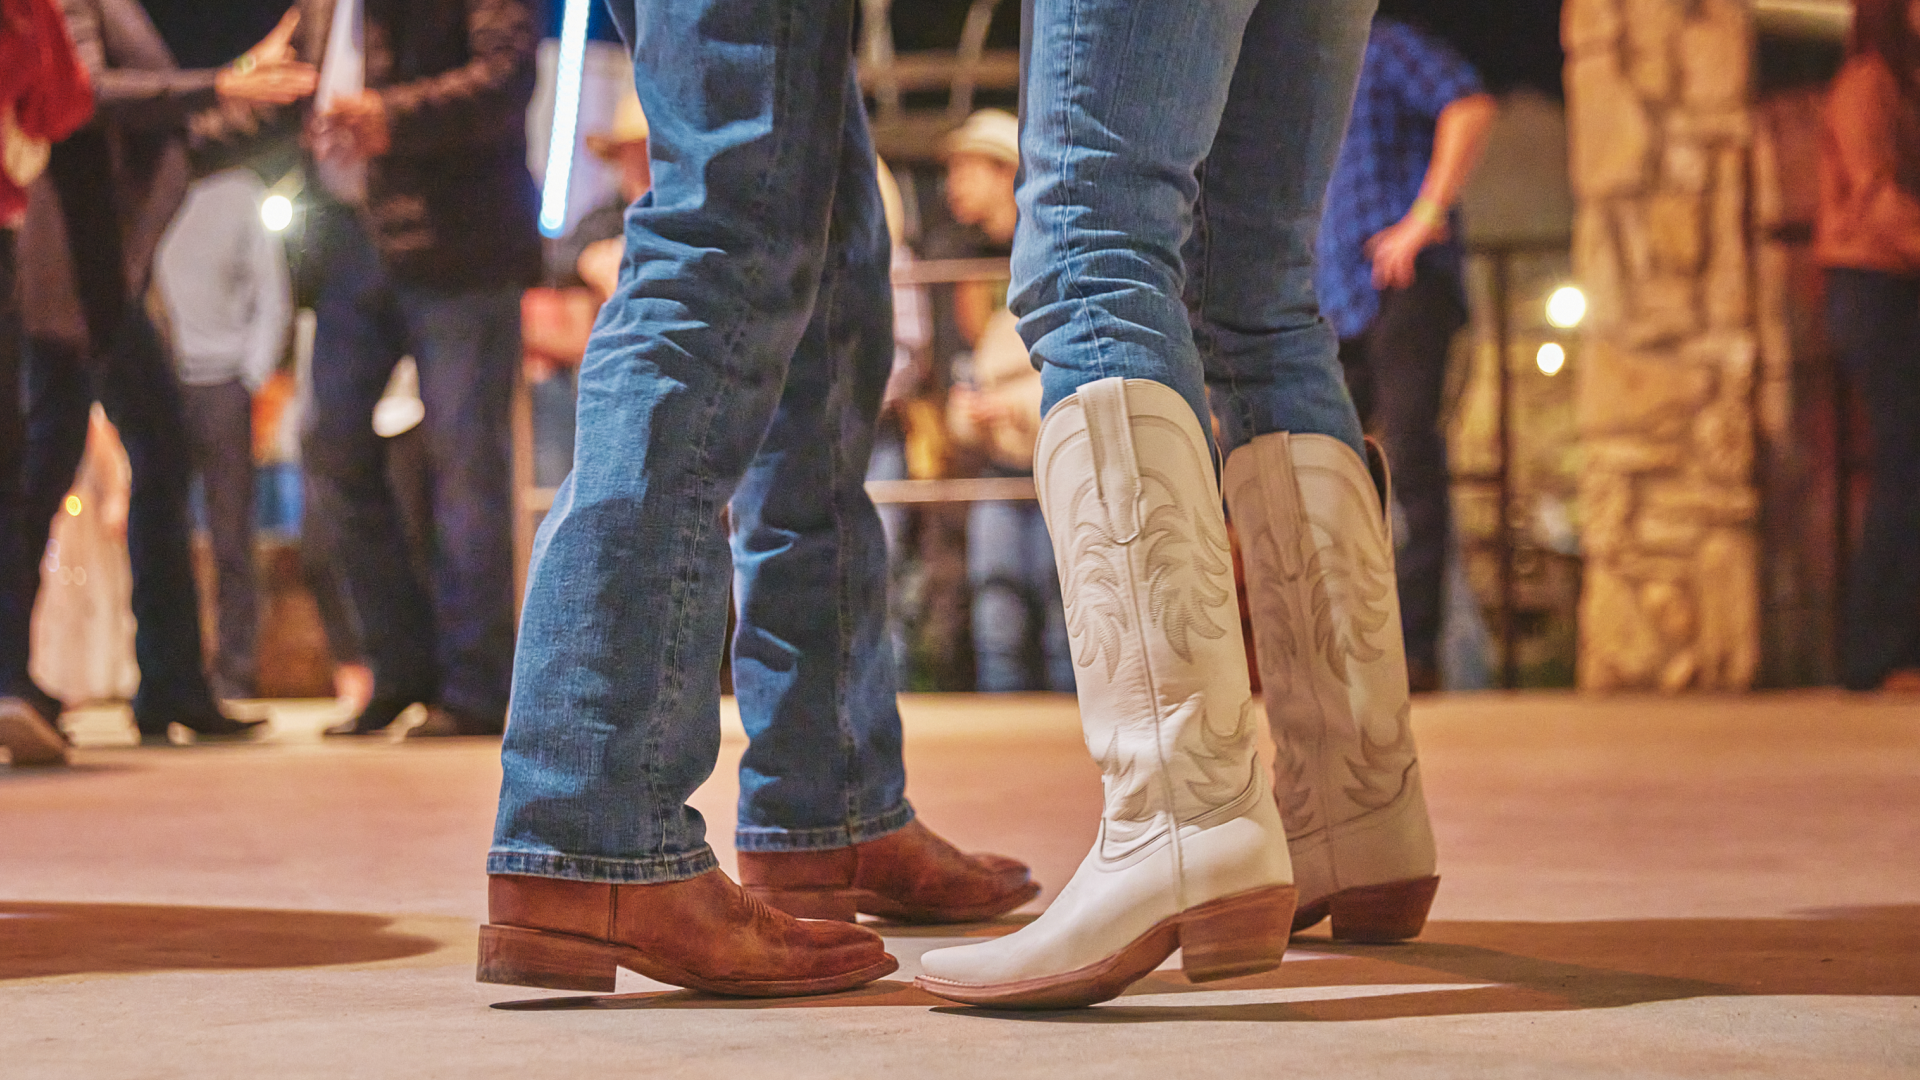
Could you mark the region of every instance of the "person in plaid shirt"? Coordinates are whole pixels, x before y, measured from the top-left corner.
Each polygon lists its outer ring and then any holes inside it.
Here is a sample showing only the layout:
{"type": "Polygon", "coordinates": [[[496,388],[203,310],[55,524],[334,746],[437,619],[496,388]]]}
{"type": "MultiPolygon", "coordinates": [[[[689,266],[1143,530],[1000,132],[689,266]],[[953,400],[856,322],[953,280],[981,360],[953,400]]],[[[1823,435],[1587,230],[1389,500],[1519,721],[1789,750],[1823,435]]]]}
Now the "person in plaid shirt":
{"type": "Polygon", "coordinates": [[[1332,178],[1318,245],[1317,286],[1323,312],[1341,338],[1340,355],[1354,401],[1366,427],[1385,443],[1406,525],[1397,571],[1409,679],[1414,691],[1438,689],[1437,642],[1443,606],[1444,551],[1451,528],[1446,444],[1439,422],[1449,343],[1466,319],[1463,266],[1455,201],[1478,157],[1497,108],[1473,66],[1451,45],[1417,24],[1382,14],[1374,20],[1348,133],[1332,178]]]}

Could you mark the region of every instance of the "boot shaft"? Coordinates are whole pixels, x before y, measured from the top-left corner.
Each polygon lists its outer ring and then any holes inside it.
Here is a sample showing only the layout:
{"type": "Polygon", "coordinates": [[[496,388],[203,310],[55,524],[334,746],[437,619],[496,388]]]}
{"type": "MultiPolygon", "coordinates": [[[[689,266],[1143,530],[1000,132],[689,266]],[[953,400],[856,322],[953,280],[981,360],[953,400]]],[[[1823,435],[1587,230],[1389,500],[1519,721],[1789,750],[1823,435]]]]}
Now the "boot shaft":
{"type": "Polygon", "coordinates": [[[1178,826],[1201,825],[1238,816],[1264,786],[1255,761],[1253,715],[1228,545],[1209,443],[1183,397],[1158,383],[1112,378],[1085,385],[1049,413],[1039,433],[1035,464],[1037,491],[1056,551],[1087,744],[1102,765],[1107,797],[1101,853],[1120,862],[1178,826]]]}
{"type": "Polygon", "coordinates": [[[1276,745],[1275,789],[1298,863],[1304,844],[1386,816],[1396,820],[1393,862],[1413,862],[1421,873],[1431,872],[1432,854],[1413,738],[1388,505],[1390,490],[1383,461],[1371,470],[1346,444],[1326,436],[1279,434],[1262,436],[1234,453],[1225,470],[1226,495],[1240,536],[1268,719],[1276,745]]]}

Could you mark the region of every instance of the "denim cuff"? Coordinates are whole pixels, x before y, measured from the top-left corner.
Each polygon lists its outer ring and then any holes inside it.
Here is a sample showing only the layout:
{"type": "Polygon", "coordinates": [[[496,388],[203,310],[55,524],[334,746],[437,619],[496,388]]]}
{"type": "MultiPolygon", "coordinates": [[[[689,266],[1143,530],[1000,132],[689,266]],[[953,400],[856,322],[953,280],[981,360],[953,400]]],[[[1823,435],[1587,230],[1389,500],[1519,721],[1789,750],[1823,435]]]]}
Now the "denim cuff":
{"type": "Polygon", "coordinates": [[[915,812],[904,798],[896,807],[876,816],[855,820],[839,826],[795,829],[744,826],[736,829],[735,849],[742,852],[789,852],[839,849],[879,838],[903,828],[914,820],[915,812]]]}
{"type": "Polygon", "coordinates": [[[579,881],[621,884],[661,884],[690,879],[717,868],[718,864],[710,848],[703,844],[698,850],[686,853],[631,859],[571,855],[556,853],[494,850],[488,854],[486,868],[488,875],[526,875],[579,881]]]}

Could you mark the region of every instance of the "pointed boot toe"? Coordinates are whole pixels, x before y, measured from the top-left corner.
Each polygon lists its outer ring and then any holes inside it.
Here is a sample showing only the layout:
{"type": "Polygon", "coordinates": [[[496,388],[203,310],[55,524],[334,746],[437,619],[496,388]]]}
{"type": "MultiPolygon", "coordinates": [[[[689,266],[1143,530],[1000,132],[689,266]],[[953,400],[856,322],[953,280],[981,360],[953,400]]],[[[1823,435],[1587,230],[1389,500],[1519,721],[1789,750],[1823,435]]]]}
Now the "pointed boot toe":
{"type": "Polygon", "coordinates": [[[925,924],[947,924],[980,921],[997,917],[1030,901],[1040,892],[1025,864],[1005,856],[964,854],[916,819],[897,831],[850,847],[806,852],[739,852],[740,874],[748,891],[768,904],[801,918],[851,921],[862,913],[898,922],[925,924]]]}

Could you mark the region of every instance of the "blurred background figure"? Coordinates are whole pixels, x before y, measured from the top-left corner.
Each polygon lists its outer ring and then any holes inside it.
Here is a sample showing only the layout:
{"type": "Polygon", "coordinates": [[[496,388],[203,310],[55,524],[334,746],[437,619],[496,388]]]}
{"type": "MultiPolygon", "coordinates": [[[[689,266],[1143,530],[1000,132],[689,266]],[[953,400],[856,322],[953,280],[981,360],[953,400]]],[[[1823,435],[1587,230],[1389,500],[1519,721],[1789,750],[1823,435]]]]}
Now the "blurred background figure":
{"type": "Polygon", "coordinates": [[[651,188],[648,123],[636,92],[628,85],[617,106],[610,129],[586,136],[585,142],[590,152],[619,171],[616,197],[586,213],[560,245],[561,260],[603,303],[613,292],[624,247],[624,216],[627,209],[651,188]]]}
{"type": "MultiPolygon", "coordinates": [[[[156,249],[187,190],[189,124],[202,140],[215,140],[229,121],[245,129],[255,109],[289,104],[311,93],[316,73],[294,58],[289,42],[299,20],[291,11],[272,32],[228,67],[181,70],[160,29],[137,0],[70,0],[63,6],[67,27],[94,86],[96,121],[53,149],[48,174],[34,187],[22,236],[24,304],[31,344],[27,367],[28,444],[23,498],[25,552],[40,553],[85,450],[91,404],[100,401],[126,449],[133,474],[127,526],[140,683],[132,708],[143,742],[166,743],[175,724],[201,739],[250,737],[263,721],[239,722],[220,712],[203,672],[198,607],[191,564],[187,492],[191,464],[178,384],[164,344],[144,307],[156,249]]],[[[0,666],[15,694],[51,721],[62,706],[26,678],[30,634],[26,613],[38,588],[37,559],[18,559],[0,586],[12,593],[0,606],[10,620],[0,627],[0,666]]]]}
{"type": "Polygon", "coordinates": [[[257,697],[256,644],[260,611],[254,559],[254,507],[253,398],[275,370],[283,354],[292,313],[289,277],[279,237],[267,229],[260,214],[267,188],[252,170],[234,167],[196,182],[158,249],[156,279],[169,321],[195,472],[199,478],[217,579],[217,647],[210,676],[215,694],[226,699],[257,697]]]}
{"type": "Polygon", "coordinates": [[[624,248],[624,218],[627,209],[651,188],[647,121],[630,80],[626,81],[608,128],[585,135],[587,150],[617,171],[618,184],[607,200],[585,213],[548,253],[548,275],[554,285],[528,290],[522,301],[525,375],[532,418],[534,483],[543,488],[557,487],[571,467],[574,446],[577,374],[595,318],[614,287],[624,248]]]}
{"type": "Polygon", "coordinates": [[[125,700],[137,690],[140,676],[135,656],[136,625],[130,609],[131,579],[127,545],[127,529],[132,477],[127,455],[103,409],[97,403],[91,408],[85,451],[70,492],[54,519],[40,566],[41,586],[33,617],[31,672],[35,683],[70,706],[125,700]]]}
{"type": "MultiPolygon", "coordinates": [[[[931,326],[928,295],[924,286],[900,283],[898,276],[910,272],[916,257],[907,241],[908,229],[906,210],[900,185],[886,160],[875,158],[884,213],[892,243],[890,265],[896,279],[892,288],[894,356],[882,402],[867,479],[872,482],[910,479],[907,432],[915,416],[925,417],[932,409],[931,403],[917,397],[924,387],[928,373],[931,326]]],[[[886,538],[889,582],[888,635],[894,654],[897,684],[904,689],[913,686],[912,647],[909,626],[918,599],[919,582],[912,572],[911,519],[905,504],[882,504],[876,506],[886,538]]],[[[943,420],[921,421],[924,427],[942,427],[943,420]]]]}
{"type": "Polygon", "coordinates": [[[510,409],[516,365],[521,362],[521,291],[541,276],[541,252],[524,132],[539,31],[527,0],[422,0],[402,5],[308,0],[304,52],[321,70],[309,132],[319,190],[318,317],[304,455],[313,501],[309,514],[331,518],[330,554],[350,600],[376,684],[368,706],[329,734],[360,735],[383,731],[411,704],[426,703],[429,717],[409,737],[499,734],[504,724],[513,641],[510,409]],[[416,359],[433,508],[431,582],[397,554],[407,550],[400,512],[387,472],[387,450],[370,419],[396,365],[408,353],[416,359]]]}
{"type": "Polygon", "coordinates": [[[1450,342],[1467,320],[1464,261],[1455,203],[1476,162],[1498,108],[1475,69],[1452,45],[1401,13],[1410,3],[1387,4],[1373,23],[1348,132],[1329,189],[1319,241],[1317,284],[1323,311],[1341,339],[1340,353],[1350,391],[1366,430],[1383,441],[1393,473],[1394,491],[1405,525],[1396,563],[1409,679],[1414,692],[1439,690],[1438,642],[1445,603],[1446,550],[1452,532],[1448,456],[1441,418],[1450,342]]]}
{"type": "MultiPolygon", "coordinates": [[[[967,562],[977,689],[988,692],[1035,690],[1072,691],[1073,669],[1051,542],[1037,501],[974,502],[968,511],[967,562]]],[[[984,476],[1030,477],[1040,417],[1041,380],[1018,333],[1002,287],[994,297],[977,332],[971,361],[957,371],[948,398],[948,422],[954,444],[981,452],[985,459],[984,476]]],[[[980,110],[952,135],[947,143],[947,201],[954,220],[978,227],[993,243],[1011,243],[1018,215],[1014,189],[1019,166],[1017,119],[1002,110],[980,110]]]]}
{"type": "Polygon", "coordinates": [[[1920,0],[1858,0],[1846,61],[1833,83],[1827,105],[1821,159],[1821,197],[1816,229],[1816,256],[1826,270],[1828,329],[1839,357],[1855,381],[1869,420],[1873,447],[1872,485],[1862,532],[1847,585],[1842,644],[1843,681],[1850,689],[1920,689],[1920,0]]]}
{"type": "MultiPolygon", "coordinates": [[[[28,206],[28,188],[47,166],[52,145],[74,132],[92,113],[91,89],[54,0],[0,0],[6,31],[0,35],[0,573],[8,583],[38,564],[38,552],[25,548],[21,482],[23,471],[24,431],[22,422],[21,367],[26,344],[20,308],[17,236],[28,206]]],[[[65,764],[67,747],[50,712],[31,690],[24,669],[15,670],[11,655],[0,656],[0,742],[14,766],[65,764]]],[[[30,620],[31,594],[0,584],[0,636],[21,632],[30,620]]]]}

